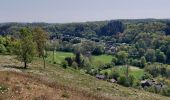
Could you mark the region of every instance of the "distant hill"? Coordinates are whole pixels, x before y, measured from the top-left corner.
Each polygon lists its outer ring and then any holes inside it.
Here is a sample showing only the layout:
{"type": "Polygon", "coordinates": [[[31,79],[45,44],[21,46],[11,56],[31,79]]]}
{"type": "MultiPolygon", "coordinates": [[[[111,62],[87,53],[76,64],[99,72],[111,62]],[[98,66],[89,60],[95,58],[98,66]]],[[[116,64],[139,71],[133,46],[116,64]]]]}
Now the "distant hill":
{"type": "Polygon", "coordinates": [[[67,23],[63,24],[59,23],[1,23],[0,26],[0,33],[1,35],[5,35],[9,34],[16,35],[18,31],[21,27],[28,27],[32,28],[38,26],[42,27],[53,36],[60,34],[75,36],[80,37],[84,37],[89,38],[87,37],[102,36],[110,36],[114,35],[119,32],[125,32],[128,30],[138,30],[138,32],[153,32],[162,31],[166,33],[167,34],[169,34],[170,30],[169,26],[170,20],[168,19],[131,19],[133,20],[127,19],[122,19],[120,20],[102,21],[91,22],[73,23],[67,23]],[[150,29],[153,25],[159,26],[159,28],[157,27],[150,29]]]}

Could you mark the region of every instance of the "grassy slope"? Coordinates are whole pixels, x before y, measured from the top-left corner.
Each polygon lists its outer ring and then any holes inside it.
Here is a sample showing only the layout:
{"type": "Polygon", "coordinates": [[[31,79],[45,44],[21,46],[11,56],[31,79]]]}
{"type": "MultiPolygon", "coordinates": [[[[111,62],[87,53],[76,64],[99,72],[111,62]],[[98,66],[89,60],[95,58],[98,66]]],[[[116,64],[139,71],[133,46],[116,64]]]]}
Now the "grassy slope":
{"type": "Polygon", "coordinates": [[[88,94],[81,91],[79,91],[71,87],[65,86],[61,84],[54,82],[49,81],[49,80],[38,77],[37,76],[23,73],[10,72],[6,71],[1,71],[0,74],[0,96],[0,100],[69,100],[67,99],[72,100],[95,100],[98,98],[88,94]],[[83,93],[85,94],[82,94],[83,93]]]}
{"type": "MultiPolygon", "coordinates": [[[[107,98],[116,99],[131,99],[138,100],[136,99],[151,100],[151,99],[158,100],[168,100],[169,98],[154,94],[146,92],[142,90],[138,90],[136,89],[123,87],[119,85],[106,82],[107,81],[102,81],[95,78],[86,74],[80,73],[80,72],[70,68],[66,69],[56,66],[58,65],[47,64],[47,68],[45,69],[43,69],[42,63],[40,60],[36,60],[31,64],[29,69],[22,71],[29,73],[38,74],[44,77],[50,78],[52,80],[60,84],[66,85],[67,86],[76,88],[76,89],[85,91],[91,94],[92,95],[103,96],[107,98]]],[[[0,56],[0,63],[4,65],[6,64],[14,65],[20,65],[20,63],[19,63],[10,56],[0,56]]],[[[101,100],[104,99],[106,98],[101,98],[101,100]]]]}

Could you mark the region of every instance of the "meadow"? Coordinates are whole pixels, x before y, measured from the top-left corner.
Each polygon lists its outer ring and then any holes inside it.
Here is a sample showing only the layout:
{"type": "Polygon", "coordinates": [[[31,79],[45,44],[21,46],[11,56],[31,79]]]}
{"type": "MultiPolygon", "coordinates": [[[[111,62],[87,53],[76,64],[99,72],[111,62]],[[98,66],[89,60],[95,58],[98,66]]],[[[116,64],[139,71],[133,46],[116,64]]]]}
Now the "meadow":
{"type": "MultiPolygon", "coordinates": [[[[104,54],[102,55],[96,56],[92,56],[91,58],[91,62],[94,66],[98,66],[102,64],[106,64],[111,62],[112,58],[112,57],[113,56],[104,54]]],[[[57,64],[61,64],[62,60],[63,62],[65,58],[68,57],[74,57],[74,54],[70,52],[65,52],[57,51],[55,52],[55,56],[54,60],[57,64]]],[[[51,62],[53,59],[53,52],[49,51],[51,52],[48,52],[48,54],[47,61],[51,62]]]]}
{"type": "MultiPolygon", "coordinates": [[[[103,64],[106,64],[111,62],[112,58],[112,56],[110,55],[102,54],[104,55],[94,56],[94,54],[91,58],[91,62],[93,66],[97,67],[103,64]]],[[[70,52],[64,52],[59,51],[55,52],[55,61],[57,64],[61,64],[62,61],[64,61],[65,57],[74,57],[74,54],[70,52]]],[[[134,66],[129,66],[129,74],[134,76],[136,79],[140,79],[144,73],[144,70],[134,66]]],[[[118,71],[120,75],[124,75],[126,72],[126,66],[120,65],[122,66],[115,66],[115,69],[118,71]]],[[[53,52],[48,52],[48,54],[47,61],[52,62],[53,56],[53,52]]],[[[109,69],[103,70],[102,69],[101,73],[105,73],[106,72],[111,73],[112,68],[109,69]]]]}

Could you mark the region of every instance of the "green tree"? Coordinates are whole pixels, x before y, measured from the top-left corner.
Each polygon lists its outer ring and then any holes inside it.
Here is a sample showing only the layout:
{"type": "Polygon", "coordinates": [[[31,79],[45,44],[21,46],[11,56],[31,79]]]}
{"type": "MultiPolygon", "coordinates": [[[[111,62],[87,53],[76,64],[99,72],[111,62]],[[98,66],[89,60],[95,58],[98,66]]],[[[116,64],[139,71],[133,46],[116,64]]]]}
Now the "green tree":
{"type": "Polygon", "coordinates": [[[146,60],[149,62],[154,62],[156,59],[155,52],[156,51],[152,49],[148,49],[145,55],[146,60]]]}
{"type": "Polygon", "coordinates": [[[20,30],[20,38],[19,43],[17,47],[17,50],[15,50],[19,52],[16,52],[19,60],[23,62],[24,62],[24,68],[27,68],[27,65],[29,62],[30,64],[33,59],[35,52],[35,45],[33,41],[32,30],[31,32],[28,28],[24,28],[20,30]]]}
{"type": "Polygon", "coordinates": [[[140,63],[140,67],[142,67],[142,68],[146,66],[146,60],[144,56],[142,58],[141,56],[140,63]]]}
{"type": "Polygon", "coordinates": [[[59,46],[59,40],[55,39],[53,39],[52,42],[53,55],[53,64],[55,61],[55,54],[56,50],[59,46]]]}
{"type": "Polygon", "coordinates": [[[126,77],[128,77],[129,73],[129,67],[127,63],[128,63],[128,53],[125,51],[121,51],[117,53],[118,63],[121,64],[125,65],[126,63],[126,77]]]}
{"type": "Polygon", "coordinates": [[[128,53],[124,51],[121,51],[117,53],[117,57],[119,65],[120,64],[126,64],[128,56],[128,53]]]}
{"type": "Polygon", "coordinates": [[[34,30],[34,41],[35,41],[38,53],[38,56],[43,58],[44,64],[44,69],[45,67],[45,58],[46,54],[45,50],[47,38],[47,34],[42,28],[38,27],[37,26],[34,30]]]}
{"type": "Polygon", "coordinates": [[[156,51],[156,61],[161,63],[165,63],[166,61],[166,56],[163,51],[162,53],[158,48],[156,51]]]}

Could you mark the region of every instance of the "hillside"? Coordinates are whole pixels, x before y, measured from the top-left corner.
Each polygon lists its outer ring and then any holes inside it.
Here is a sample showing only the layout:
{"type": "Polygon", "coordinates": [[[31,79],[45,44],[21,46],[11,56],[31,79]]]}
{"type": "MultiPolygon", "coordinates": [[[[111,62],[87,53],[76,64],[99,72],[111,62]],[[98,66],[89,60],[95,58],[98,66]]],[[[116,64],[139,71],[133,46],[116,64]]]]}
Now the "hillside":
{"type": "Polygon", "coordinates": [[[1,69],[0,78],[0,85],[5,87],[8,89],[1,89],[0,98],[0,99],[4,100],[19,99],[24,98],[24,100],[28,100],[32,99],[39,100],[49,100],[53,99],[66,100],[64,99],[73,100],[103,100],[124,99],[128,100],[133,99],[137,99],[152,100],[150,99],[159,100],[168,100],[169,98],[143,91],[144,90],[139,90],[131,88],[127,88],[119,85],[117,84],[107,83],[109,82],[99,80],[89,75],[80,72],[71,68],[64,69],[56,65],[48,64],[46,69],[43,69],[43,65],[41,60],[38,59],[33,62],[27,70],[23,69],[20,67],[22,63],[21,63],[14,59],[16,57],[12,56],[0,56],[0,71],[1,69]],[[6,72],[10,70],[16,71],[14,72],[6,72]]]}

